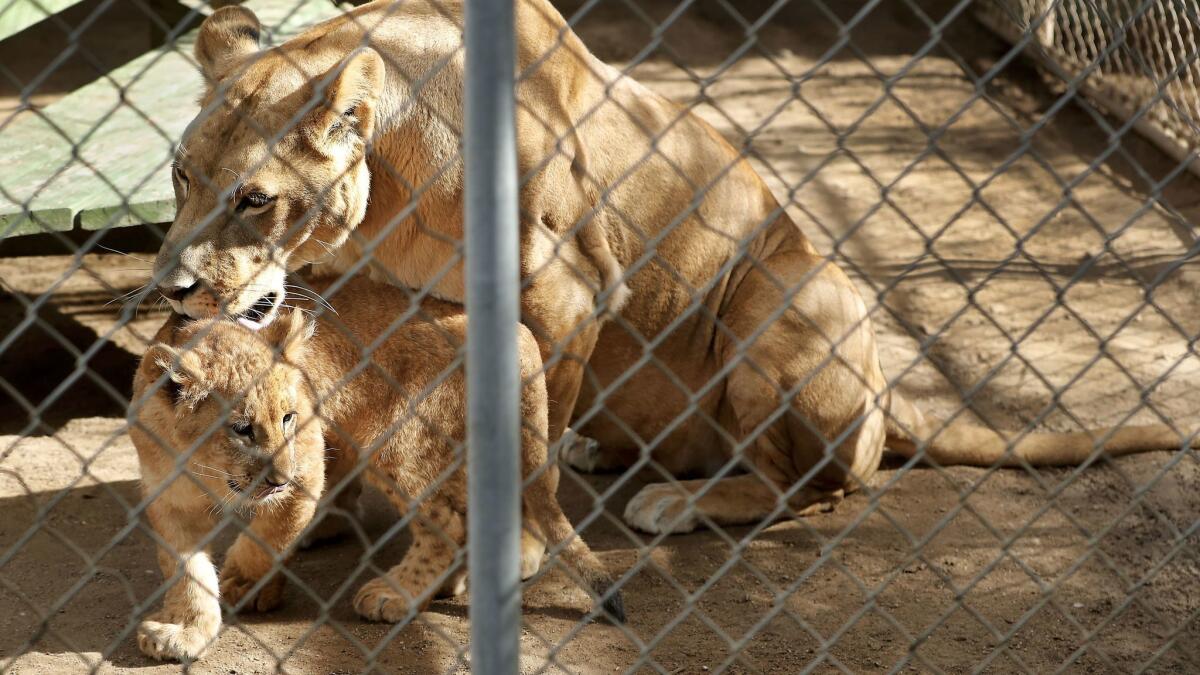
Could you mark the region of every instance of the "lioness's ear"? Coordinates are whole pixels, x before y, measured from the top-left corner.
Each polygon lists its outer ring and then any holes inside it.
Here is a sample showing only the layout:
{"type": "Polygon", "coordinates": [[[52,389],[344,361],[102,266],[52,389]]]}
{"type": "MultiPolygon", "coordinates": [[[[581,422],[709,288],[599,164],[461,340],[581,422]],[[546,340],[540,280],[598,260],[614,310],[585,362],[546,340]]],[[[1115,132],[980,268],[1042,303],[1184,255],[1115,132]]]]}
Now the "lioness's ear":
{"type": "Polygon", "coordinates": [[[160,385],[159,392],[166,396],[174,406],[186,405],[190,409],[206,396],[206,390],[200,385],[200,381],[193,369],[189,368],[187,356],[167,344],[157,343],[150,347],[142,359],[152,365],[151,373],[156,380],[166,374],[165,383],[160,385]]]}
{"type": "Polygon", "coordinates": [[[325,139],[333,141],[343,140],[346,133],[353,133],[363,140],[369,139],[373,131],[374,119],[374,108],[385,79],[384,60],[375,50],[362,47],[329,72],[322,81],[328,82],[325,92],[324,106],[318,112],[319,127],[325,139]]]}
{"type": "Polygon", "coordinates": [[[194,48],[194,54],[206,79],[210,82],[218,81],[230,67],[244,57],[258,51],[261,25],[257,17],[251,10],[238,6],[228,6],[217,10],[202,23],[194,48]]]}
{"type": "Polygon", "coordinates": [[[295,363],[302,357],[308,340],[314,334],[316,326],[300,309],[294,309],[289,313],[282,313],[267,329],[266,339],[288,362],[295,363]]]}

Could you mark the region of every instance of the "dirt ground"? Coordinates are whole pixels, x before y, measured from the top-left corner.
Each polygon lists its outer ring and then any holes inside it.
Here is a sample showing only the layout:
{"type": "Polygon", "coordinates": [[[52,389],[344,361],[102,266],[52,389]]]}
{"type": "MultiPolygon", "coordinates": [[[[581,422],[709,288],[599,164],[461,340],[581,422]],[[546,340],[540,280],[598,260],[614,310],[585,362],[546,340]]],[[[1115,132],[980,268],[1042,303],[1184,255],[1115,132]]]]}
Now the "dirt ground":
{"type": "MultiPolygon", "coordinates": [[[[941,45],[925,54],[932,29],[902,3],[884,2],[848,34],[854,46],[823,59],[840,34],[819,10],[790,6],[758,32],[758,42],[726,69],[721,64],[742,45],[744,30],[718,8],[685,11],[634,73],[647,85],[683,102],[697,100],[697,79],[720,73],[696,109],[732,140],[743,142],[799,225],[848,269],[868,298],[880,299],[872,319],[881,336],[885,369],[904,393],[938,415],[961,409],[997,427],[1059,430],[1166,419],[1188,435],[1200,427],[1197,293],[1200,271],[1179,261],[1187,249],[1176,233],[1197,215],[1197,182],[1182,175],[1155,189],[1171,166],[1136,137],[1113,143],[1096,118],[1075,105],[1057,106],[1056,94],[1018,60],[982,88],[971,77],[994,66],[1006,49],[963,15],[950,22],[941,45]]],[[[1196,672],[1200,665],[1200,565],[1197,561],[1200,469],[1195,453],[1164,451],[1073,469],[1035,471],[887,466],[873,486],[830,513],[801,521],[656,539],[632,535],[615,520],[645,476],[624,485],[583,534],[610,568],[627,570],[628,627],[577,624],[589,599],[556,570],[525,589],[522,669],[581,672],[1030,671],[1196,672]]],[[[142,657],[129,635],[160,580],[150,542],[127,510],[137,502],[137,461],[124,429],[123,407],[136,357],[164,315],[159,307],[125,308],[110,300],[144,283],[146,264],[115,254],[17,256],[38,246],[0,242],[0,540],[0,662],[12,673],[171,671],[142,657]],[[38,426],[12,397],[14,391],[41,407],[38,426]]],[[[467,600],[439,601],[415,623],[398,630],[357,620],[349,605],[362,542],[347,540],[308,551],[295,560],[285,608],[270,614],[239,617],[195,671],[207,673],[349,673],[375,663],[380,671],[421,673],[466,670],[467,600]]],[[[579,22],[583,39],[603,57],[620,64],[636,58],[651,31],[624,3],[603,3],[579,22]]],[[[560,496],[577,524],[594,514],[590,491],[567,479],[560,496]]],[[[377,537],[388,526],[388,510],[372,500],[367,531],[377,537]]],[[[403,554],[404,541],[392,541],[375,558],[384,567],[403,554]]],[[[937,22],[953,2],[919,3],[937,22]]],[[[659,21],[675,6],[665,2],[642,7],[659,21]]],[[[615,475],[583,479],[595,491],[614,484],[615,475]]],[[[846,20],[858,3],[832,3],[846,20]]],[[[154,249],[122,237],[124,251],[154,249]]]]}

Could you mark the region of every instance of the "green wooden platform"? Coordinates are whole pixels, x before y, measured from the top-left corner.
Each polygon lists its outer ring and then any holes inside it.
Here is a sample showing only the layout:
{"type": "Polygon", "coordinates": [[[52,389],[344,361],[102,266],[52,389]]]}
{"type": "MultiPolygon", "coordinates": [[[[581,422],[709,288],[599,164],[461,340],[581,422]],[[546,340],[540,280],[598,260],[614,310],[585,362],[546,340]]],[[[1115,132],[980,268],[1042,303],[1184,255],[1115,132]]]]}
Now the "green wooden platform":
{"type": "Polygon", "coordinates": [[[82,2],[84,0],[9,0],[0,7],[0,40],[7,38],[58,13],[82,2]]]}
{"type": "MultiPolygon", "coordinates": [[[[85,230],[171,221],[175,210],[168,166],[175,146],[188,122],[196,115],[203,82],[190,55],[195,36],[194,30],[173,43],[146,54],[43,109],[0,119],[0,216],[0,237],[73,229],[76,223],[85,230]]],[[[335,16],[340,10],[329,0],[249,0],[243,5],[255,11],[276,44],[314,23],[335,16]]]]}

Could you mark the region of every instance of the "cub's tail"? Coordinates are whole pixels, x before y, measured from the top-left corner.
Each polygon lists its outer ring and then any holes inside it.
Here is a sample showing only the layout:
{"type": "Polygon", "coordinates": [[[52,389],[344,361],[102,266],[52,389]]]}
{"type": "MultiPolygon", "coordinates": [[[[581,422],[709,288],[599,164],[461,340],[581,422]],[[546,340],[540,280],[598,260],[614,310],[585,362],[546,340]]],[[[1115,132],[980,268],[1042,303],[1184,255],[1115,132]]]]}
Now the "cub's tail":
{"type": "Polygon", "coordinates": [[[886,434],[889,448],[906,457],[914,457],[918,452],[919,444],[923,443],[924,457],[938,464],[989,467],[995,465],[1020,467],[1022,460],[1033,466],[1070,466],[1082,464],[1100,448],[1103,455],[1113,457],[1150,451],[1178,449],[1188,442],[1191,447],[1200,447],[1200,438],[1186,439],[1182,433],[1162,424],[1106,428],[1077,432],[1040,432],[1021,435],[1014,433],[1006,435],[991,429],[966,422],[954,421],[949,422],[926,416],[909,401],[893,390],[890,394],[889,411],[886,434]]]}

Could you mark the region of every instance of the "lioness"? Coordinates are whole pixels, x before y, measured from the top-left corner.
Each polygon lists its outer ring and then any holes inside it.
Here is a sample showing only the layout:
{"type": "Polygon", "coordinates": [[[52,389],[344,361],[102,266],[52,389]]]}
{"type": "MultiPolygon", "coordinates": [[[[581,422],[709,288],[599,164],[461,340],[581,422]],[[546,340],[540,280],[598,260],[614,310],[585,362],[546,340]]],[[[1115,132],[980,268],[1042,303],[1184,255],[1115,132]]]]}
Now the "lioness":
{"type": "MultiPolygon", "coordinates": [[[[412,508],[412,542],[402,561],[385,575],[361,586],[354,599],[355,610],[367,619],[397,622],[426,607],[435,593],[457,594],[464,589],[465,569],[452,569],[466,536],[466,476],[455,449],[465,437],[465,383],[457,356],[467,323],[461,307],[438,301],[423,301],[406,319],[407,292],[359,278],[348,282],[312,336],[313,324],[297,312],[283,315],[259,333],[228,320],[168,321],[142,360],[135,379],[132,436],[139,455],[148,519],[161,540],[158,562],[169,585],[161,613],[139,626],[138,644],[152,658],[198,659],[216,636],[221,622],[221,601],[234,608],[243,600],[253,609],[268,610],[280,603],[285,578],[274,570],[275,559],[289,556],[312,517],[325,486],[344,488],[365,464],[365,474],[403,514],[412,508]],[[220,505],[250,510],[249,526],[230,547],[218,578],[207,552],[220,505]],[[325,479],[325,446],[338,448],[325,479]]],[[[530,479],[523,498],[526,517],[538,524],[551,543],[564,545],[561,556],[602,599],[609,617],[624,620],[622,599],[604,568],[561,511],[556,498],[558,471],[547,463],[547,403],[538,347],[528,330],[519,331],[523,377],[523,471],[530,479]]],[[[352,486],[338,496],[345,508],[357,495],[352,486]]]]}
{"type": "MultiPolygon", "coordinates": [[[[548,0],[517,0],[516,17],[520,83],[517,90],[524,320],[534,332],[546,362],[551,442],[572,422],[599,447],[576,446],[571,463],[584,468],[629,467],[648,447],[656,461],[674,474],[712,472],[736,453],[753,471],[719,480],[647,485],[626,507],[626,520],[647,532],[688,531],[706,518],[721,524],[755,522],[787,506],[798,515],[831,504],[872,479],[886,444],[911,454],[919,447],[939,462],[988,464],[1019,456],[1034,464],[1079,462],[1094,449],[1092,435],[1025,435],[1010,456],[1001,434],[962,423],[930,420],[886,385],[867,306],[846,274],[813,247],[739,151],[693,113],[660,96],[592,56],[548,0]],[[606,306],[617,318],[604,324],[591,320],[606,306]],[[629,292],[614,286],[622,273],[629,292]]],[[[163,292],[178,310],[196,318],[223,311],[253,322],[266,321],[284,293],[284,271],[314,262],[318,272],[335,273],[370,260],[374,274],[461,302],[462,166],[459,157],[464,73],[461,0],[375,2],[317,26],[278,47],[259,49],[259,20],[242,7],[217,11],[202,25],[194,52],[210,87],[179,148],[175,172],[178,213],[155,264],[163,292]]],[[[1179,446],[1179,437],[1163,426],[1117,431],[1105,444],[1112,453],[1179,446]]],[[[529,548],[527,564],[542,552],[529,548]]]]}

